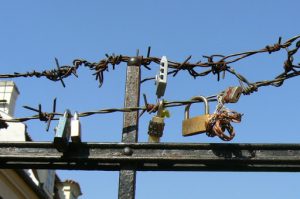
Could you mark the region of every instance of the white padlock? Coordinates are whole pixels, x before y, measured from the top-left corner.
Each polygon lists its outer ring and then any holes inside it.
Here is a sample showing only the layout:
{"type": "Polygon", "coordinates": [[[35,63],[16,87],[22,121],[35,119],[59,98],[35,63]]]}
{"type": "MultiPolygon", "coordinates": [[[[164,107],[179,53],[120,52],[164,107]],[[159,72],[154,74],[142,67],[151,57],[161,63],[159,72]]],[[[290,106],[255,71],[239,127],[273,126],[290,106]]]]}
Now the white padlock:
{"type": "Polygon", "coordinates": [[[155,84],[157,85],[156,94],[158,98],[163,97],[166,89],[167,82],[168,68],[168,62],[166,56],[164,56],[161,58],[159,72],[157,76],[156,74],[156,79],[155,84]]]}

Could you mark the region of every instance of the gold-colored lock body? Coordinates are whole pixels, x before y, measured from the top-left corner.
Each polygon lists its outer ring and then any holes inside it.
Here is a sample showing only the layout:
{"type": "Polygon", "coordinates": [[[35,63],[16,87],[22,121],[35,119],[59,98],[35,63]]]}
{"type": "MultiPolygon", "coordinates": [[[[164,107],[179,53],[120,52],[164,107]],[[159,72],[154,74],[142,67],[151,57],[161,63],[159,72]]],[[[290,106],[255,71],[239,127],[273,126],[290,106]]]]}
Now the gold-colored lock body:
{"type": "Polygon", "coordinates": [[[189,118],[189,113],[191,104],[188,104],[185,108],[184,121],[183,119],[182,126],[182,135],[185,136],[190,136],[203,133],[207,131],[207,123],[210,117],[209,110],[208,102],[206,98],[203,96],[195,96],[197,97],[193,97],[192,100],[201,100],[204,102],[205,110],[205,114],[200,116],[192,117],[194,118],[189,118]]]}

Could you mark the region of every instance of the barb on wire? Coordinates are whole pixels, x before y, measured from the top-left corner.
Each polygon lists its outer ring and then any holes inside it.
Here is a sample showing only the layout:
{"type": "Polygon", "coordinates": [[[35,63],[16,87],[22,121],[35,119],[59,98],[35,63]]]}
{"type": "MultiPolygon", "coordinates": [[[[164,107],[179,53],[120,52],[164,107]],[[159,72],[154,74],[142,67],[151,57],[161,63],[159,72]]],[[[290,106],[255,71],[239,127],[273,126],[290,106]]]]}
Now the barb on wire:
{"type": "Polygon", "coordinates": [[[57,73],[58,79],[59,79],[63,86],[64,87],[66,87],[64,82],[60,74],[60,68],[59,63],[57,58],[55,58],[56,65],[58,70],[57,71],[58,75],[57,73]]]}
{"type": "Polygon", "coordinates": [[[145,109],[144,108],[140,114],[139,113],[139,118],[147,111],[149,113],[156,112],[158,108],[158,105],[150,104],[149,105],[147,99],[146,94],[143,94],[144,101],[145,107],[144,105],[145,109]]]}
{"type": "Polygon", "coordinates": [[[180,70],[182,70],[186,69],[185,66],[186,65],[188,65],[188,61],[190,60],[192,56],[190,54],[190,56],[186,58],[184,62],[180,64],[174,72],[173,77],[175,77],[180,70]]]}
{"type": "Polygon", "coordinates": [[[284,82],[286,80],[300,75],[300,71],[296,70],[296,68],[300,68],[300,64],[296,65],[294,65],[294,61],[293,56],[299,50],[300,46],[300,42],[299,40],[296,44],[295,48],[291,50],[287,50],[288,57],[284,64],[284,72],[273,79],[271,80],[260,81],[253,83],[249,83],[246,79],[241,76],[239,76],[239,79],[243,82],[247,83],[248,87],[245,87],[243,92],[246,96],[247,95],[255,91],[258,91],[258,88],[264,86],[271,86],[280,87],[284,82]]]}
{"type": "MultiPolygon", "coordinates": [[[[147,61],[146,63],[145,60],[142,64],[147,70],[151,70],[151,68],[147,66],[151,63],[151,61],[147,61]]],[[[149,46],[147,50],[147,58],[149,59],[151,51],[151,46],[149,46]]]]}
{"type": "MultiPolygon", "coordinates": [[[[34,119],[38,119],[47,123],[46,131],[49,131],[50,126],[51,122],[54,118],[55,115],[63,115],[61,114],[56,113],[56,104],[57,100],[56,97],[53,101],[53,106],[52,113],[43,112],[41,104],[38,105],[38,109],[33,108],[28,106],[23,106],[23,108],[33,111],[38,113],[38,115],[29,118],[30,120],[30,118],[34,119]]],[[[19,122],[26,121],[27,121],[26,118],[20,118],[19,122]]]]}

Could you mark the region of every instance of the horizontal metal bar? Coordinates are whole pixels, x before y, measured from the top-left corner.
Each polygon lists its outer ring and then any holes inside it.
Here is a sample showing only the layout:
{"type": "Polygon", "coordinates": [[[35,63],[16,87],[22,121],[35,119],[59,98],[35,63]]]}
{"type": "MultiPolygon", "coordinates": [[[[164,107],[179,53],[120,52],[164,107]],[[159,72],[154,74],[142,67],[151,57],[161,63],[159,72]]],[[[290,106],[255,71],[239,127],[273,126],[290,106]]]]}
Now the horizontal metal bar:
{"type": "Polygon", "coordinates": [[[62,153],[57,151],[52,143],[30,142],[6,142],[0,144],[0,168],[9,168],[13,169],[20,168],[59,169],[90,170],[97,170],[118,171],[122,168],[143,171],[275,171],[300,172],[300,144],[205,144],[175,143],[74,143],[70,143],[68,152],[62,153]]]}

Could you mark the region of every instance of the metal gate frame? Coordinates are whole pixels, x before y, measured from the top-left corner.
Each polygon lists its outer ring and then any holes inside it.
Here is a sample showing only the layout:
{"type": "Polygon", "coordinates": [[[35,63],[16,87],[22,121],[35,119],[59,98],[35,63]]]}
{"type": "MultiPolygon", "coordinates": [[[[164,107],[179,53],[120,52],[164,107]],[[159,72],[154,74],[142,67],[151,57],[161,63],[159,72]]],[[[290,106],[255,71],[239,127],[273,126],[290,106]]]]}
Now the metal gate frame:
{"type": "MultiPolygon", "coordinates": [[[[180,143],[137,143],[138,139],[138,126],[139,124],[138,111],[124,112],[123,123],[122,142],[118,143],[70,143],[68,151],[64,153],[58,152],[51,142],[0,142],[0,169],[23,169],[27,168],[38,169],[93,170],[116,171],[120,171],[119,178],[119,199],[135,199],[136,171],[244,171],[285,172],[300,172],[300,144],[202,144],[180,143]]],[[[141,71],[141,57],[131,57],[127,64],[125,98],[124,103],[124,107],[139,107],[141,71]]]]}

